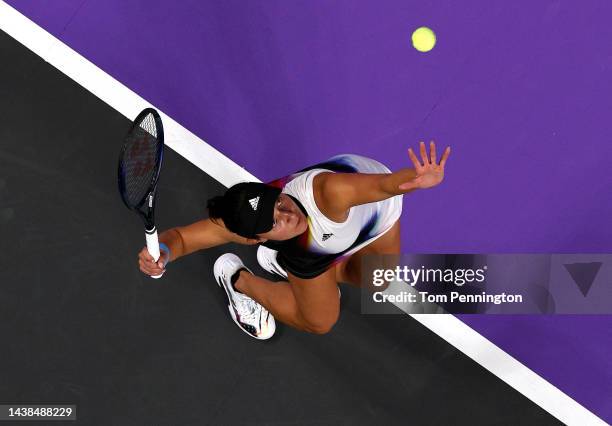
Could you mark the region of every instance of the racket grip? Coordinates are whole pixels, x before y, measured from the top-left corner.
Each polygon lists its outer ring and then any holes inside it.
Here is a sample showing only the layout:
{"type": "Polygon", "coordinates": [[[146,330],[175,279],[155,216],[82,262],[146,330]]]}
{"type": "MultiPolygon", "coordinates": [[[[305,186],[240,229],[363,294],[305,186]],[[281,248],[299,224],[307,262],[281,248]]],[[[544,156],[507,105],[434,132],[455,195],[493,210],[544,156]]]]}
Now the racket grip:
{"type": "MultiPolygon", "coordinates": [[[[145,234],[147,249],[149,253],[153,258],[156,263],[160,259],[160,251],[159,246],[158,235],[155,227],[151,230],[146,230],[145,234]]],[[[163,274],[159,274],[161,275],[151,276],[151,277],[156,279],[160,278],[163,274]]]]}

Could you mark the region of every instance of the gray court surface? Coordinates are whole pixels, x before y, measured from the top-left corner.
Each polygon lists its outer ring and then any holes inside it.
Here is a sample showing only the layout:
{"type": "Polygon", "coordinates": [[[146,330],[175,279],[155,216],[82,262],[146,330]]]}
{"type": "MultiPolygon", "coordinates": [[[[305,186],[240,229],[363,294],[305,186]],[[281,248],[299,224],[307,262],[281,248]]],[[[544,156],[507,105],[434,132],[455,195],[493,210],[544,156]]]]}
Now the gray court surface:
{"type": "MultiPolygon", "coordinates": [[[[164,278],[155,281],[138,272],[136,257],[144,242],[141,221],[123,207],[116,189],[116,162],[121,140],[129,126],[129,121],[7,36],[0,32],[2,59],[0,70],[0,297],[0,403],[61,403],[77,405],[78,421],[52,424],[115,425],[192,425],[291,424],[342,425],[406,424],[425,425],[456,424],[484,425],[559,424],[554,418],[406,315],[361,315],[358,290],[342,285],[342,314],[333,332],[323,336],[308,335],[281,325],[274,339],[259,343],[240,331],[230,319],[223,294],[213,279],[212,266],[217,256],[228,251],[237,252],[257,273],[264,274],[256,264],[254,248],[228,245],[191,255],[170,265],[164,278]]],[[[160,229],[192,222],[206,216],[205,201],[225,188],[167,148],[159,189],[157,222],[160,229]]]]}

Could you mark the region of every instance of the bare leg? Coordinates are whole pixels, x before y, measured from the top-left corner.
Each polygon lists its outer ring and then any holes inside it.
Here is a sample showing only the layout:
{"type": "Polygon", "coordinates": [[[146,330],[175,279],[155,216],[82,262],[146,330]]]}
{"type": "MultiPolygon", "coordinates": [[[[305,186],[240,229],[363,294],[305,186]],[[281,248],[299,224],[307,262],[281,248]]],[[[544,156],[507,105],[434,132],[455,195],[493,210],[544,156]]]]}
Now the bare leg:
{"type": "Polygon", "coordinates": [[[313,279],[303,280],[290,275],[289,282],[276,283],[256,276],[243,270],[235,285],[236,289],[252,298],[265,307],[279,321],[298,329],[315,333],[324,333],[329,331],[338,318],[339,312],[339,302],[334,270],[331,269],[313,279]]]}
{"type": "MultiPolygon", "coordinates": [[[[401,245],[400,222],[398,220],[387,233],[354,254],[346,260],[336,265],[336,278],[338,282],[342,282],[350,284],[354,286],[361,287],[362,283],[361,271],[362,267],[362,260],[364,255],[399,255],[401,250],[401,245]]],[[[384,259],[394,263],[394,259],[384,259]]],[[[396,266],[394,264],[390,267],[396,266]]]]}
{"type": "Polygon", "coordinates": [[[400,232],[398,220],[387,233],[349,258],[315,278],[306,280],[301,279],[289,274],[289,282],[273,282],[242,271],[235,285],[236,289],[252,298],[265,307],[277,320],[300,330],[316,333],[325,333],[330,330],[337,320],[339,315],[339,300],[337,288],[337,282],[347,282],[357,286],[361,285],[361,256],[368,254],[400,254],[400,232]]]}

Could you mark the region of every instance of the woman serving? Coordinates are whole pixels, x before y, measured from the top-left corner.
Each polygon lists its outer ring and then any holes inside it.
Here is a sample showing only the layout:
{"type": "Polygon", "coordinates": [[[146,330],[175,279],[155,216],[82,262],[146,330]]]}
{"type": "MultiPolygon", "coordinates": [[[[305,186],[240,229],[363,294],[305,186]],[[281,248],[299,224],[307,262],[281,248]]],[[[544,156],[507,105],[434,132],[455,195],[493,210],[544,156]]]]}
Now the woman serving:
{"type": "Polygon", "coordinates": [[[193,252],[231,242],[249,245],[259,244],[257,260],[264,269],[283,278],[283,282],[273,282],[254,275],[235,254],[227,253],[218,258],[214,266],[214,276],[227,293],[230,316],[243,331],[256,339],[268,339],[275,333],[275,319],[300,330],[320,334],[328,332],[338,320],[340,309],[338,283],[343,282],[359,286],[361,257],[366,254],[400,254],[400,221],[403,195],[417,189],[432,188],[443,181],[445,165],[450,153],[450,147],[446,148],[439,163],[436,156],[436,147],[432,140],[428,156],[424,142],[420,143],[420,161],[411,148],[407,151],[414,167],[392,172],[378,161],[357,155],[340,155],[267,184],[252,182],[239,183],[228,189],[224,195],[215,197],[208,201],[209,218],[186,226],[169,229],[159,236],[162,257],[156,263],[144,247],[139,254],[140,270],[149,276],[163,274],[166,263],[193,252]]]}

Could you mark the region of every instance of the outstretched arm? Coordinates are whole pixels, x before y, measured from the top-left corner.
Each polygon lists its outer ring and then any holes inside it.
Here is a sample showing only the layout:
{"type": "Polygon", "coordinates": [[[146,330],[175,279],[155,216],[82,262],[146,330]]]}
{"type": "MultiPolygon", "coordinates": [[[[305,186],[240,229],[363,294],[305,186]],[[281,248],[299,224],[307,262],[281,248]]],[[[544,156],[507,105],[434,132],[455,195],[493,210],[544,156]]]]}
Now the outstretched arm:
{"type": "Polygon", "coordinates": [[[450,147],[446,148],[439,163],[437,161],[435,143],[430,141],[430,156],[427,155],[424,141],[420,143],[421,162],[409,147],[408,154],[415,168],[407,168],[388,174],[336,173],[326,174],[322,187],[322,200],[324,204],[334,206],[333,210],[337,211],[359,205],[383,200],[393,196],[407,193],[416,189],[430,188],[439,184],[443,180],[445,164],[450,154],[450,147]]]}
{"type": "Polygon", "coordinates": [[[258,240],[244,238],[227,230],[223,224],[222,220],[214,221],[209,219],[205,219],[186,226],[172,228],[163,232],[159,236],[159,241],[167,246],[170,252],[169,254],[162,248],[161,250],[162,254],[157,263],[152,259],[145,246],[139,254],[139,266],[142,272],[148,275],[158,275],[164,272],[165,265],[170,261],[199,250],[213,247],[231,242],[242,244],[256,244],[258,240]]]}
{"type": "Polygon", "coordinates": [[[205,219],[186,226],[172,228],[160,234],[159,240],[169,247],[171,254],[170,260],[174,260],[182,256],[187,255],[196,251],[224,244],[232,241],[232,235],[234,235],[221,225],[217,224],[209,219],[205,219]]]}

